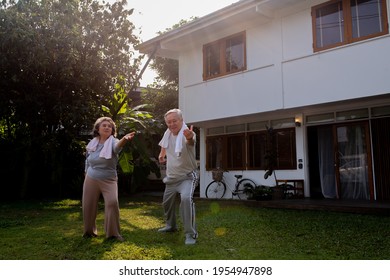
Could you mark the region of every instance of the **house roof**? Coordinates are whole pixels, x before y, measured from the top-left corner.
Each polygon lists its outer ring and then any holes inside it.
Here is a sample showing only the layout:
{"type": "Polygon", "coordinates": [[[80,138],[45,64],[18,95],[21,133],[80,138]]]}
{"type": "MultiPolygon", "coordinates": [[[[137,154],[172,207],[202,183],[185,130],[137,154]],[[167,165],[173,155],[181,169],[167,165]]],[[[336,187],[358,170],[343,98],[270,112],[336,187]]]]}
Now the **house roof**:
{"type": "Polygon", "coordinates": [[[244,27],[248,26],[254,22],[258,24],[269,22],[273,17],[275,10],[304,1],[302,0],[241,0],[226,7],[211,13],[203,17],[194,20],[177,28],[160,35],[142,43],[135,48],[142,53],[151,54],[157,47],[156,55],[159,56],[177,59],[179,55],[180,50],[184,49],[192,43],[190,42],[198,41],[203,38],[207,38],[208,34],[221,32],[230,26],[238,25],[244,27]]]}

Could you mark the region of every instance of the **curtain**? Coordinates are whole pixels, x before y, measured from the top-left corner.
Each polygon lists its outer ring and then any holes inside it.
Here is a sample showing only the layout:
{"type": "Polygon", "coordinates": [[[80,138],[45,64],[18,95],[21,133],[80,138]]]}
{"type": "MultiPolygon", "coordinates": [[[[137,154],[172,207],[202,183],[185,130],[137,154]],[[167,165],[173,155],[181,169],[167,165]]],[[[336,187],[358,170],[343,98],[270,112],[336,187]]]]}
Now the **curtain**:
{"type": "Polygon", "coordinates": [[[332,127],[328,126],[329,127],[318,127],[318,148],[319,170],[321,187],[322,193],[325,198],[337,198],[336,185],[336,179],[334,167],[334,158],[333,153],[334,149],[333,146],[332,127]]]}
{"type": "Polygon", "coordinates": [[[334,148],[332,126],[318,127],[318,152],[320,181],[322,193],[325,198],[337,198],[337,183],[334,165],[335,161],[338,160],[338,173],[340,180],[340,198],[344,199],[365,200],[370,199],[368,177],[367,148],[365,142],[365,129],[363,125],[350,125],[337,127],[337,147],[334,148]],[[336,160],[334,154],[337,151],[337,158],[336,160]]]}
{"type": "Polygon", "coordinates": [[[339,163],[340,184],[341,198],[348,199],[369,199],[368,175],[367,152],[365,142],[365,131],[363,125],[352,125],[350,126],[343,126],[337,128],[339,163]]]}

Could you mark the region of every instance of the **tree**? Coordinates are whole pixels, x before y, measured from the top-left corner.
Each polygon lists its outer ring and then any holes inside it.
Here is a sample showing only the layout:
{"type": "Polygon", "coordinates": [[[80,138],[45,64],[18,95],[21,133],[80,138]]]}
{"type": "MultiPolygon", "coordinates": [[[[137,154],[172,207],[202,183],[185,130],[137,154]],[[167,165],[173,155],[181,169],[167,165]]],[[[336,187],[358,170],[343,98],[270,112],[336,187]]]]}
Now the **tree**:
{"type": "Polygon", "coordinates": [[[122,0],[111,4],[93,0],[47,0],[37,1],[29,0],[9,1],[3,0],[0,5],[0,153],[11,160],[0,165],[0,174],[13,175],[15,179],[14,185],[19,187],[13,189],[11,195],[21,197],[49,195],[66,195],[69,185],[79,186],[83,170],[82,152],[84,147],[79,135],[91,129],[91,125],[97,117],[102,115],[101,104],[107,104],[115,91],[115,79],[120,75],[130,83],[135,82],[142,56],[136,55],[133,46],[139,43],[138,36],[133,33],[135,28],[130,20],[133,10],[126,10],[126,0],[122,0]],[[32,190],[33,185],[39,186],[32,190]]]}
{"type": "Polygon", "coordinates": [[[106,114],[116,120],[118,134],[125,134],[130,131],[136,131],[137,135],[133,139],[131,144],[124,147],[119,159],[120,171],[120,175],[124,183],[118,185],[127,192],[135,192],[140,185],[147,184],[147,176],[152,172],[159,175],[160,171],[156,163],[151,160],[151,138],[154,133],[153,125],[155,121],[153,117],[147,110],[150,104],[140,104],[131,108],[132,100],[129,96],[128,86],[123,78],[119,77],[115,87],[116,90],[108,106],[102,106],[103,110],[106,114]]]}
{"type": "Polygon", "coordinates": [[[140,63],[140,57],[135,57],[131,46],[139,42],[137,37],[132,34],[134,27],[128,17],[133,13],[124,9],[125,1],[102,5],[99,1],[57,0],[36,1],[20,0],[15,4],[2,9],[1,36],[1,72],[4,76],[1,82],[1,105],[6,111],[0,117],[13,115],[19,121],[28,125],[32,133],[40,135],[42,130],[55,129],[62,126],[68,129],[82,126],[94,119],[99,108],[112,94],[113,79],[121,74],[130,80],[134,80],[140,63]]]}
{"type": "MultiPolygon", "coordinates": [[[[154,57],[150,66],[157,74],[157,76],[153,84],[148,86],[148,89],[143,96],[144,100],[154,105],[152,109],[153,114],[162,122],[164,122],[163,117],[166,111],[172,108],[178,108],[178,87],[179,83],[178,64],[178,60],[161,57],[154,57]]],[[[167,28],[163,31],[158,32],[158,36],[167,32],[180,27],[197,18],[192,16],[189,20],[182,20],[178,23],[173,25],[171,28],[167,28]]]]}

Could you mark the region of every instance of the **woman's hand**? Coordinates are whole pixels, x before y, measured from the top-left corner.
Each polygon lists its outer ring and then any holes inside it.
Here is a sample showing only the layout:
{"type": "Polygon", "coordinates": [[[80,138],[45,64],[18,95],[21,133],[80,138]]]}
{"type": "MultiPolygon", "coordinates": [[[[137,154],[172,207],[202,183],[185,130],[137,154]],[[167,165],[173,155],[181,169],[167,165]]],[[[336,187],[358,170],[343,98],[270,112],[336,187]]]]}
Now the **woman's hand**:
{"type": "Polygon", "coordinates": [[[129,141],[133,139],[136,133],[137,132],[133,132],[126,134],[124,137],[127,141],[129,141]]]}
{"type": "Polygon", "coordinates": [[[129,133],[122,137],[119,141],[117,145],[120,149],[121,148],[128,142],[133,139],[136,133],[137,132],[132,132],[130,133],[129,133]]]}

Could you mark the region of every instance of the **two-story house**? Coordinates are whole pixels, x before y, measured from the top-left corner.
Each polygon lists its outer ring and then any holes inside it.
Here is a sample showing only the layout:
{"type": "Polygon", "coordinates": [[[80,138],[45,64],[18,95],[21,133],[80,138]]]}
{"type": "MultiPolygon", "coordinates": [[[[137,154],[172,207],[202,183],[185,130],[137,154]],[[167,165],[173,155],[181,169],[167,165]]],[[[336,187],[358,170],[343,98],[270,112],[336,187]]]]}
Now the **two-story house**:
{"type": "Polygon", "coordinates": [[[205,187],[212,180],[211,169],[222,167],[230,171],[227,177],[234,184],[234,174],[240,174],[252,179],[258,184],[275,185],[274,177],[264,178],[266,168],[265,155],[269,136],[265,127],[272,127],[275,133],[277,156],[277,179],[303,180],[304,197],[364,200],[390,200],[390,71],[389,0],[242,0],[143,43],[138,47],[141,52],[150,54],[158,46],[156,55],[177,59],[179,63],[179,106],[183,110],[186,123],[192,124],[200,129],[200,195],[204,196],[205,187]]]}

